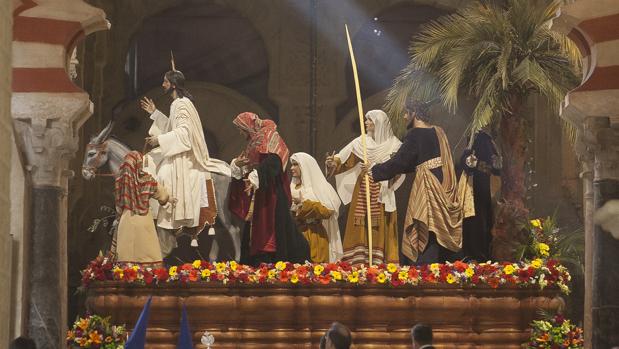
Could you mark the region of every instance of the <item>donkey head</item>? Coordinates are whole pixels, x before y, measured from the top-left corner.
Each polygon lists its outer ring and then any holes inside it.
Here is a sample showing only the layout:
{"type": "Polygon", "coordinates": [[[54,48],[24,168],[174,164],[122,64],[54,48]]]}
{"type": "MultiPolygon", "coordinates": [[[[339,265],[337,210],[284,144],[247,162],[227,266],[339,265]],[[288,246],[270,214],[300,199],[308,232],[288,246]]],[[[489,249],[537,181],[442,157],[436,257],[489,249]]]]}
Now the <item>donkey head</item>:
{"type": "Polygon", "coordinates": [[[86,180],[90,180],[95,177],[98,168],[104,165],[108,160],[108,155],[107,140],[113,128],[113,121],[110,121],[106,127],[96,136],[92,138],[86,147],[83,164],[82,165],[82,175],[86,180]]]}

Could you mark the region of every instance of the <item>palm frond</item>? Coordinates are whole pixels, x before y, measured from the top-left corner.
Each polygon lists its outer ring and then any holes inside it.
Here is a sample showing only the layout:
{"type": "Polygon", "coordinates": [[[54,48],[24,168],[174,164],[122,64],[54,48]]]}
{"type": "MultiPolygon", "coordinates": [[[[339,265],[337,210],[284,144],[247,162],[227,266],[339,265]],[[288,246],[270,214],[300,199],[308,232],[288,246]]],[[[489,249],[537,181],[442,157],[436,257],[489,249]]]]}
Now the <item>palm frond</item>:
{"type": "Polygon", "coordinates": [[[440,92],[438,82],[434,76],[422,70],[418,70],[416,65],[410,63],[406,68],[401,71],[394,81],[392,87],[387,94],[385,103],[383,109],[389,117],[395,134],[400,137],[404,134],[406,126],[402,117],[403,115],[406,101],[409,97],[414,96],[418,99],[423,100],[430,100],[435,98],[440,92]]]}
{"type": "MultiPolygon", "coordinates": [[[[490,123],[496,116],[510,111],[509,96],[525,96],[531,93],[539,93],[545,96],[554,114],[558,115],[558,108],[566,93],[577,84],[581,60],[578,49],[574,43],[563,34],[553,31],[550,26],[563,2],[558,0],[507,0],[501,3],[490,1],[476,1],[455,13],[441,17],[424,25],[412,41],[409,50],[411,61],[409,65],[395,81],[387,97],[385,108],[395,126],[401,123],[401,117],[406,99],[413,94],[418,98],[428,98],[440,97],[443,105],[453,112],[458,108],[458,99],[464,95],[479,100],[473,112],[473,127],[478,128],[490,123]],[[422,71],[432,79],[414,79],[413,72],[422,71]]],[[[569,134],[574,134],[574,130],[568,130],[569,134]]]]}

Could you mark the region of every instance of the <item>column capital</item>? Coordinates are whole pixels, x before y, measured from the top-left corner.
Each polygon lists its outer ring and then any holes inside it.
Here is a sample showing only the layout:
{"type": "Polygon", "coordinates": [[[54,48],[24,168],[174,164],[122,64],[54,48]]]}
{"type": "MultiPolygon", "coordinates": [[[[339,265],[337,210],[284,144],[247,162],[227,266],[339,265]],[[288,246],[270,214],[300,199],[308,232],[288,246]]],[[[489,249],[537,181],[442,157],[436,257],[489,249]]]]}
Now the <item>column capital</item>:
{"type": "Polygon", "coordinates": [[[612,128],[609,117],[590,117],[585,120],[585,139],[591,149],[595,154],[594,167],[594,180],[612,179],[619,180],[619,129],[612,128]]]}
{"type": "Polygon", "coordinates": [[[69,169],[69,162],[75,155],[78,149],[78,142],[77,131],[92,113],[92,105],[86,93],[13,93],[12,98],[12,113],[17,143],[26,160],[26,167],[31,177],[33,186],[51,186],[67,190],[67,178],[72,177],[73,173],[69,169]]]}

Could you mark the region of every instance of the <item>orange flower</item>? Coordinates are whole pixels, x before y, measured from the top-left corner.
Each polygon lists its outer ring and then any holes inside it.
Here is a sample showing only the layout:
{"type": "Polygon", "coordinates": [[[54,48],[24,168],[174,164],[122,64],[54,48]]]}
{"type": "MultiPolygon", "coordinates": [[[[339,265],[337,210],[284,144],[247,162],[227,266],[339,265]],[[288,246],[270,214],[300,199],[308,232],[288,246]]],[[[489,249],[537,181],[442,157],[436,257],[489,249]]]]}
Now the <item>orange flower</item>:
{"type": "Polygon", "coordinates": [[[89,340],[93,343],[96,344],[100,344],[102,339],[102,337],[96,330],[92,332],[91,332],[89,336],[89,340]]]}
{"type": "Polygon", "coordinates": [[[189,276],[189,280],[193,282],[197,281],[199,278],[199,271],[195,269],[194,269],[190,271],[189,276]]]}
{"type": "Polygon", "coordinates": [[[78,323],[78,327],[84,331],[88,328],[89,324],[89,320],[85,318],[81,318],[78,323]]]}
{"type": "Polygon", "coordinates": [[[77,341],[77,343],[81,346],[79,347],[84,347],[88,342],[89,341],[87,337],[80,337],[77,341]]]}

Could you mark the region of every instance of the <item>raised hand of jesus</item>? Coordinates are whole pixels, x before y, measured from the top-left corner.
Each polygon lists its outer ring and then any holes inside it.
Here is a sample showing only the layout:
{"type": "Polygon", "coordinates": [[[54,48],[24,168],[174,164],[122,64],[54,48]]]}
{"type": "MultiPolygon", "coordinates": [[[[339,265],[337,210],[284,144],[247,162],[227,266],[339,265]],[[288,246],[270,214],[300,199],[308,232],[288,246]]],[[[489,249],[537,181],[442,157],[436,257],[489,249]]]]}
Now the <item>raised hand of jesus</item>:
{"type": "Polygon", "coordinates": [[[156,109],[154,102],[149,98],[144,96],[142,100],[140,100],[140,104],[141,108],[147,112],[147,113],[152,114],[156,109]]]}

